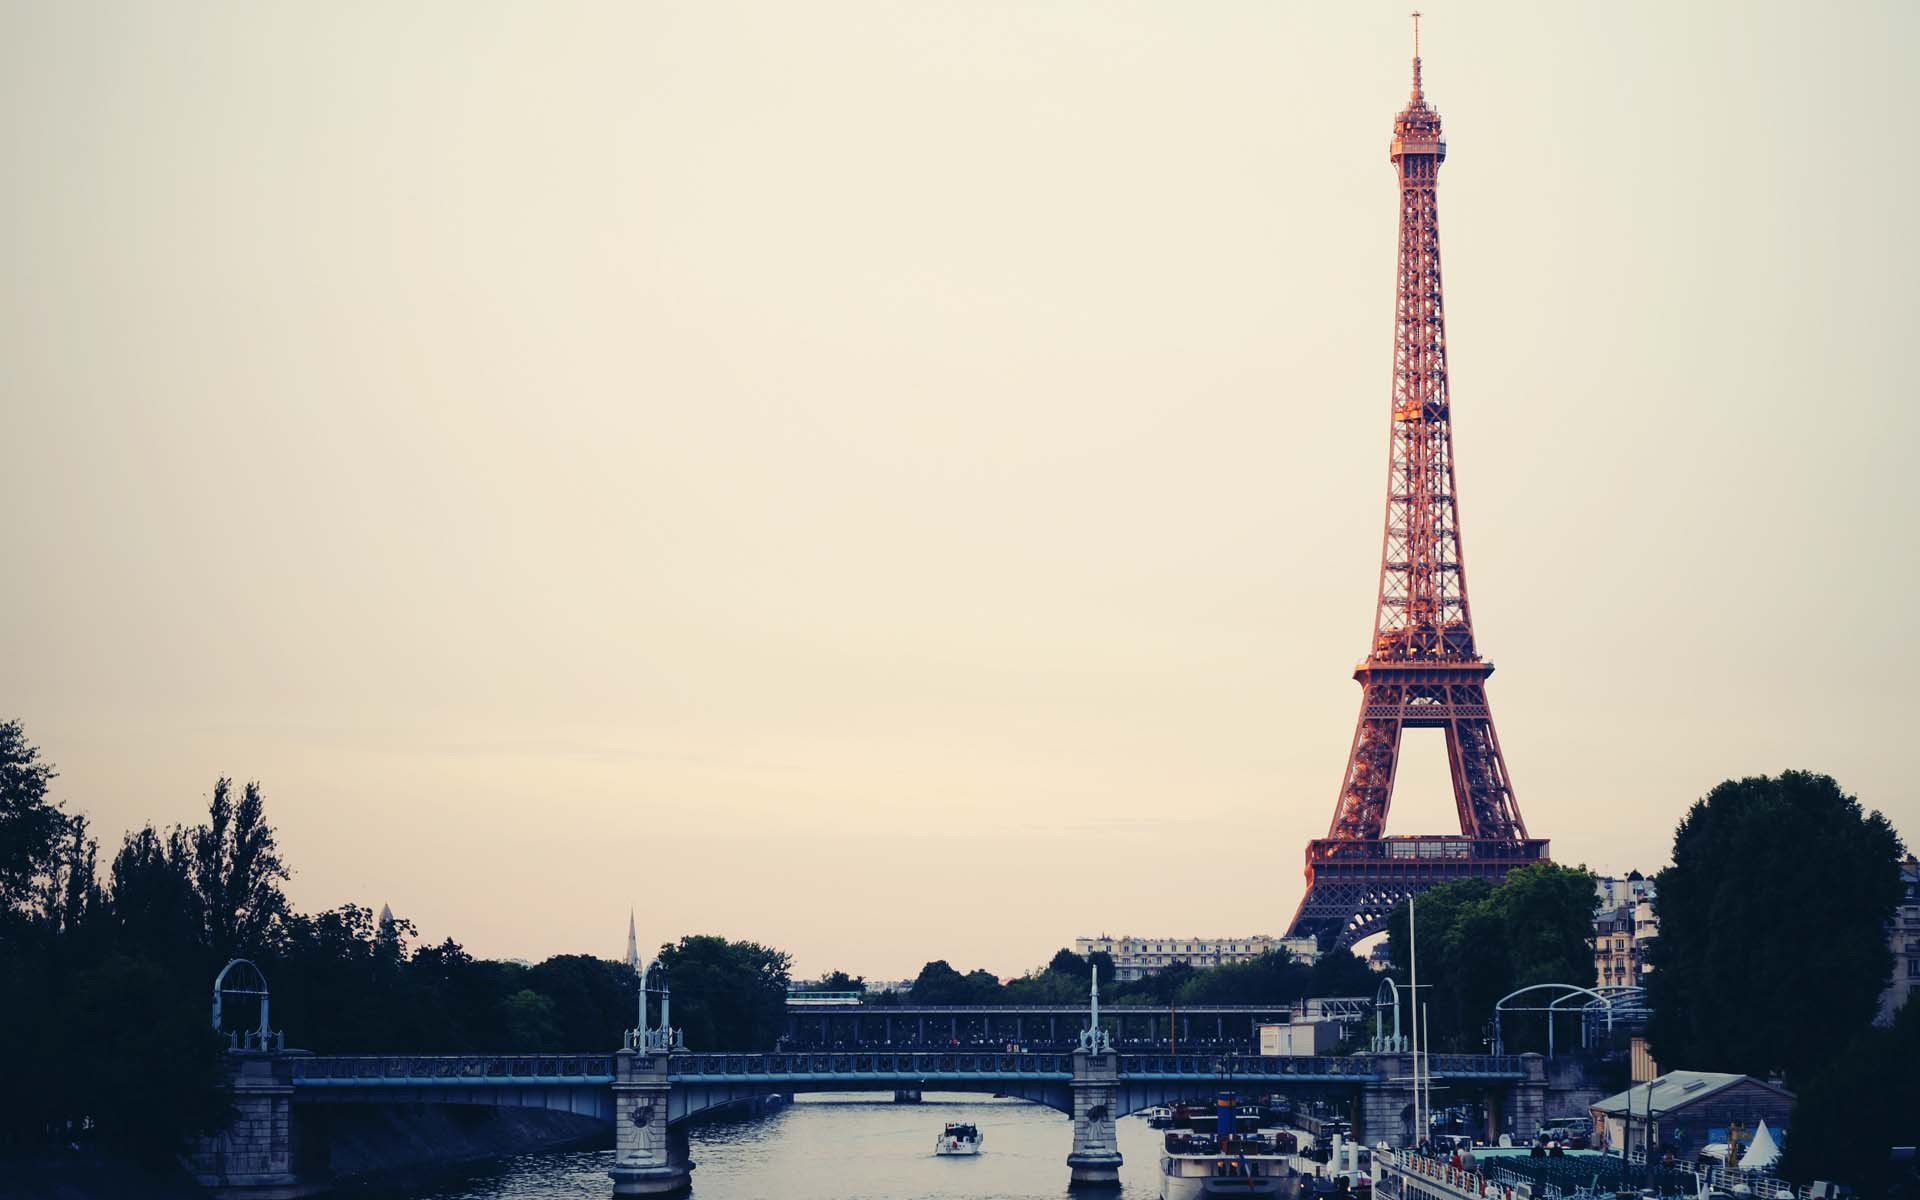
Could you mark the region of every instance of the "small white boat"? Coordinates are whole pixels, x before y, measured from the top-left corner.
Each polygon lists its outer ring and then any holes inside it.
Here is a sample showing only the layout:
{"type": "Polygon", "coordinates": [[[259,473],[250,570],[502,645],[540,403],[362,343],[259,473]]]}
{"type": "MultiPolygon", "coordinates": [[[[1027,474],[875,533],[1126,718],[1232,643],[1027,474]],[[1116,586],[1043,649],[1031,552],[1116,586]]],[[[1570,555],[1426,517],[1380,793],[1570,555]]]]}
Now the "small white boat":
{"type": "Polygon", "coordinates": [[[1164,1129],[1172,1124],[1174,1116],[1172,1108],[1165,1106],[1154,1106],[1146,1109],[1142,1114],[1151,1128],[1158,1129],[1164,1129]]]}
{"type": "Polygon", "coordinates": [[[936,1141],[935,1154],[939,1156],[967,1156],[980,1154],[984,1136],[973,1123],[947,1123],[936,1141]]]}

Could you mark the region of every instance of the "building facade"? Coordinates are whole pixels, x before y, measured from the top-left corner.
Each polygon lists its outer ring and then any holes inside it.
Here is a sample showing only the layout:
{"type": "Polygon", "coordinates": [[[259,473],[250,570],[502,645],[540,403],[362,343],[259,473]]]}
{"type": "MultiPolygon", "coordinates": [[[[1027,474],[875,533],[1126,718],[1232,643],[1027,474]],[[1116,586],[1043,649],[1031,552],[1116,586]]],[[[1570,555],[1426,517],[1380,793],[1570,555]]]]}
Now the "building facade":
{"type": "Polygon", "coordinates": [[[1654,907],[1655,888],[1652,880],[1633,872],[1624,877],[1602,877],[1596,883],[1596,905],[1594,919],[1594,958],[1597,986],[1643,986],[1647,971],[1646,952],[1658,935],[1658,922],[1654,907]]]}
{"type": "Polygon", "coordinates": [[[1681,1160],[1696,1160],[1706,1146],[1752,1135],[1763,1119],[1777,1138],[1786,1131],[1794,1100],[1793,1094],[1771,1083],[1744,1075],[1690,1071],[1673,1071],[1592,1105],[1596,1133],[1605,1147],[1618,1151],[1624,1141],[1631,1151],[1669,1147],[1681,1160]]]}
{"type": "Polygon", "coordinates": [[[1219,938],[1190,937],[1176,938],[1115,937],[1105,935],[1076,938],[1074,952],[1084,959],[1099,951],[1109,955],[1114,964],[1117,982],[1135,981],[1178,963],[1200,969],[1251,961],[1271,952],[1285,950],[1297,961],[1311,963],[1318,956],[1318,946],[1314,938],[1281,938],[1265,935],[1219,938]]]}
{"type": "Polygon", "coordinates": [[[1894,959],[1891,981],[1881,1000],[1875,1024],[1890,1025],[1897,1010],[1920,988],[1920,860],[1910,853],[1900,865],[1902,897],[1889,928],[1889,943],[1894,959]]]}

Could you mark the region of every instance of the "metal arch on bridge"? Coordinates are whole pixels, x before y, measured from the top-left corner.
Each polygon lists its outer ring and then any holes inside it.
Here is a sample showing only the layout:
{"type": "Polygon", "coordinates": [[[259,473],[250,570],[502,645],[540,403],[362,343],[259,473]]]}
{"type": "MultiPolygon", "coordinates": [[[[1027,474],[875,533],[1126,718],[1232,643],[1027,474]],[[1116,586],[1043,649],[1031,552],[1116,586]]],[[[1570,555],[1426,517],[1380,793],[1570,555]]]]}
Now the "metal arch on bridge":
{"type": "Polygon", "coordinates": [[[1643,1013],[1645,1008],[1645,988],[1628,985],[1607,985],[1597,989],[1568,983],[1551,982],[1532,985],[1515,990],[1495,1002],[1493,1013],[1493,1044],[1496,1054],[1504,1051],[1504,1014],[1520,1012],[1541,1012],[1547,1014],[1547,1058],[1553,1058],[1555,1053],[1554,1017],[1560,1015],[1582,1014],[1582,1038],[1586,1037],[1586,1015],[1597,1009],[1605,1013],[1609,1028],[1617,1010],[1623,1013],[1643,1013]],[[1542,991],[1554,994],[1546,1003],[1518,1004],[1512,1003],[1517,997],[1542,991]],[[1581,1009],[1567,1007],[1576,1000],[1581,1003],[1581,1009]]]}

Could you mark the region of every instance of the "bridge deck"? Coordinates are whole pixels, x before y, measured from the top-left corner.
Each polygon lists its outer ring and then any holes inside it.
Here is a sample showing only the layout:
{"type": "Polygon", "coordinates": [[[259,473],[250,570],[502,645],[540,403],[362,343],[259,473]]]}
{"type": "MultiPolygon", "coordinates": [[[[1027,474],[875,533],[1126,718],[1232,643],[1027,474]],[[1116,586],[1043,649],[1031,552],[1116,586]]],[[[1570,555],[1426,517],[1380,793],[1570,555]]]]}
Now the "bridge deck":
{"type": "MultiPolygon", "coordinates": [[[[669,1061],[669,1078],[689,1082],[817,1083],[826,1080],[908,1080],[929,1083],[999,1077],[1059,1080],[1071,1077],[1071,1056],[1057,1053],[952,1052],[864,1053],[674,1054],[669,1061]]],[[[291,1062],[295,1091],[374,1087],[552,1087],[611,1086],[615,1072],[612,1054],[565,1055],[373,1056],[301,1056],[291,1062]]],[[[1118,1067],[1121,1080],[1302,1083],[1311,1082],[1359,1084],[1381,1080],[1372,1055],[1306,1057],[1190,1054],[1120,1054],[1118,1067]]],[[[1495,1080],[1519,1079],[1523,1073],[1517,1056],[1434,1056],[1431,1067],[1436,1077],[1495,1080]]]]}

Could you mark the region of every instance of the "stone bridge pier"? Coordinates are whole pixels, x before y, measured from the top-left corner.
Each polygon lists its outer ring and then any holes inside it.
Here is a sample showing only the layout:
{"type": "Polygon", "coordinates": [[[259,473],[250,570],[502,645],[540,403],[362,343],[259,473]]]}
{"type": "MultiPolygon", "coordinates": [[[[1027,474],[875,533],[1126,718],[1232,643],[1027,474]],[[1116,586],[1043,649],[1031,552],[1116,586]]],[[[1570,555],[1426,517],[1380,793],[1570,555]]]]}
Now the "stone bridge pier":
{"type": "Polygon", "coordinates": [[[615,1196],[671,1196],[684,1194],[690,1189],[692,1164],[688,1159],[686,1137],[669,1129],[670,1080],[669,1067],[670,1054],[666,1050],[624,1049],[614,1055],[615,1166],[609,1171],[615,1196]]]}
{"type": "Polygon", "coordinates": [[[302,1052],[229,1051],[226,1060],[232,1091],[232,1120],[228,1127],[216,1135],[196,1138],[185,1164],[197,1183],[219,1200],[283,1200],[314,1195],[327,1189],[326,1180],[300,1178],[292,1108],[292,1058],[302,1052]]]}
{"type": "Polygon", "coordinates": [[[1111,1050],[1098,1052],[1082,1049],[1072,1053],[1072,1077],[1070,1085],[1072,1099],[1073,1143],[1067,1162],[1070,1168],[1070,1189],[1113,1188],[1119,1186],[1119,1169],[1123,1161],[1117,1146],[1114,1117],[1119,1088],[1119,1056],[1111,1050]]]}

